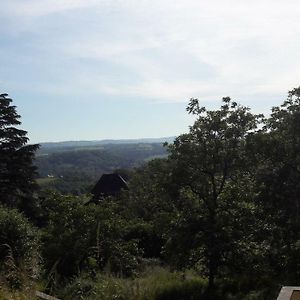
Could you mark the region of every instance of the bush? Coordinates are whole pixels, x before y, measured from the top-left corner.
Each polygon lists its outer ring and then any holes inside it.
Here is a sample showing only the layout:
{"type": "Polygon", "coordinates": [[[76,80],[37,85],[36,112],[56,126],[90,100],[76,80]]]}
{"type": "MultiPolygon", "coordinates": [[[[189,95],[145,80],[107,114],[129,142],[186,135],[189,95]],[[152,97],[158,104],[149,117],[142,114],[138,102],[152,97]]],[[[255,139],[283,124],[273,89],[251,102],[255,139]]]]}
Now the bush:
{"type": "Polygon", "coordinates": [[[221,279],[217,283],[218,288],[217,292],[219,298],[223,297],[224,299],[230,300],[237,300],[241,299],[250,300],[271,300],[276,298],[278,294],[281,287],[275,280],[267,277],[252,276],[254,277],[240,275],[239,277],[234,277],[221,279]],[[226,295],[225,299],[223,295],[226,295]]]}
{"type": "Polygon", "coordinates": [[[67,280],[85,271],[91,271],[96,272],[107,270],[114,274],[129,276],[133,275],[138,266],[138,258],[141,252],[138,248],[137,243],[134,239],[126,239],[126,229],[128,222],[116,212],[115,204],[111,202],[95,205],[91,205],[85,206],[83,197],[67,196],[63,196],[55,193],[47,195],[43,202],[42,206],[45,216],[45,226],[42,231],[44,267],[49,276],[49,283],[54,284],[63,280],[67,280]]]}
{"type": "Polygon", "coordinates": [[[32,277],[36,277],[39,272],[39,237],[38,232],[30,223],[23,214],[22,214],[15,209],[11,209],[3,207],[0,207],[0,272],[3,274],[1,279],[7,280],[9,284],[15,287],[19,287],[21,283],[21,277],[27,276],[32,277]]]}
{"type": "Polygon", "coordinates": [[[44,214],[45,226],[42,230],[42,251],[44,262],[44,266],[45,270],[48,274],[51,284],[61,281],[62,277],[68,277],[73,276],[77,273],[88,254],[90,245],[90,239],[95,226],[94,216],[88,207],[84,206],[80,198],[73,196],[63,196],[55,193],[47,195],[42,204],[44,214]]]}

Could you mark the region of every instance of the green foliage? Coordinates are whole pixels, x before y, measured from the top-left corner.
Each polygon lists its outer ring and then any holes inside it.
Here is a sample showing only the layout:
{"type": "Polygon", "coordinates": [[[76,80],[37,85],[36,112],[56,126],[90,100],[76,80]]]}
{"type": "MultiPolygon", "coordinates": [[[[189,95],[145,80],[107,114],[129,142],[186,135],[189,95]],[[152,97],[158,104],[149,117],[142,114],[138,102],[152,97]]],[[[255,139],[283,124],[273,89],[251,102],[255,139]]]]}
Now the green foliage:
{"type": "Polygon", "coordinates": [[[264,243],[269,245],[270,250],[268,256],[269,269],[272,270],[273,276],[281,280],[282,283],[293,285],[298,285],[300,257],[299,253],[300,227],[299,217],[300,215],[300,204],[299,200],[300,190],[299,184],[300,180],[299,165],[300,167],[300,100],[299,87],[289,92],[288,98],[281,106],[273,107],[271,116],[265,122],[264,130],[252,138],[248,152],[250,157],[257,167],[253,170],[257,181],[258,201],[264,213],[265,226],[268,227],[269,234],[262,235],[261,239],[264,239],[264,243]]]}
{"type": "Polygon", "coordinates": [[[35,279],[39,275],[40,267],[39,244],[39,236],[38,232],[21,213],[16,210],[3,207],[0,207],[0,274],[2,274],[2,280],[6,281],[10,286],[17,287],[21,286],[25,275],[35,279]]]}
{"type": "Polygon", "coordinates": [[[15,207],[18,207],[25,211],[28,215],[32,215],[34,206],[33,202],[32,195],[36,188],[34,178],[36,169],[32,163],[38,145],[26,145],[28,141],[27,132],[16,127],[21,124],[19,115],[17,114],[15,106],[11,105],[12,100],[8,96],[7,94],[1,94],[0,97],[0,203],[15,207]]]}
{"type": "Polygon", "coordinates": [[[50,274],[54,276],[62,274],[70,276],[77,272],[80,266],[81,261],[85,259],[89,250],[89,241],[91,236],[91,232],[95,226],[93,217],[83,205],[83,201],[77,198],[69,196],[63,197],[57,194],[52,194],[43,201],[42,207],[44,214],[45,227],[42,232],[43,247],[42,250],[43,256],[45,260],[45,268],[50,274]]]}
{"type": "Polygon", "coordinates": [[[232,300],[246,299],[249,300],[271,300],[276,299],[279,293],[281,286],[276,283],[271,277],[257,277],[246,275],[246,276],[242,275],[238,277],[225,278],[217,282],[218,287],[217,292],[217,297],[220,298],[225,297],[225,299],[232,300]]]}
{"type": "Polygon", "coordinates": [[[172,182],[171,169],[171,162],[166,159],[156,159],[151,161],[147,164],[135,170],[129,182],[129,191],[123,195],[123,199],[121,199],[121,203],[125,208],[129,218],[135,220],[129,229],[129,235],[138,240],[139,246],[143,251],[143,256],[148,258],[154,257],[158,258],[162,256],[162,248],[168,238],[167,234],[170,228],[171,223],[177,213],[177,208],[173,198],[177,191],[176,183],[172,182]]]}
{"type": "MultiPolygon", "coordinates": [[[[247,168],[245,152],[245,147],[247,136],[253,134],[259,121],[260,116],[253,115],[247,107],[240,106],[229,98],[223,98],[223,104],[219,110],[209,111],[199,105],[198,99],[191,99],[187,111],[197,116],[196,120],[189,133],[177,137],[174,144],[170,146],[170,159],[175,162],[173,174],[175,179],[181,186],[181,200],[183,209],[180,213],[174,228],[176,244],[182,245],[184,255],[178,257],[182,264],[188,260],[194,264],[200,263],[199,268],[206,267],[211,289],[213,287],[214,281],[224,263],[224,259],[233,249],[229,244],[234,240],[234,233],[230,236],[230,228],[234,224],[227,224],[226,211],[224,205],[224,198],[229,185],[239,187],[239,179],[247,177],[247,168]],[[195,237],[189,240],[191,236],[195,237]]],[[[237,208],[232,205],[228,209],[234,212],[237,208]]],[[[232,198],[225,203],[233,204],[232,198]]],[[[238,201],[233,202],[238,205],[238,201]]]]}
{"type": "Polygon", "coordinates": [[[62,278],[78,274],[81,270],[88,269],[101,270],[106,269],[115,274],[121,274],[125,276],[132,274],[138,265],[137,258],[140,254],[135,240],[126,238],[127,230],[127,221],[115,212],[116,204],[113,202],[104,203],[98,206],[94,205],[83,206],[85,200],[81,198],[72,196],[63,196],[54,193],[47,196],[43,202],[44,218],[46,222],[42,235],[43,245],[43,256],[45,260],[45,268],[50,274],[50,279],[55,282],[62,278]]]}

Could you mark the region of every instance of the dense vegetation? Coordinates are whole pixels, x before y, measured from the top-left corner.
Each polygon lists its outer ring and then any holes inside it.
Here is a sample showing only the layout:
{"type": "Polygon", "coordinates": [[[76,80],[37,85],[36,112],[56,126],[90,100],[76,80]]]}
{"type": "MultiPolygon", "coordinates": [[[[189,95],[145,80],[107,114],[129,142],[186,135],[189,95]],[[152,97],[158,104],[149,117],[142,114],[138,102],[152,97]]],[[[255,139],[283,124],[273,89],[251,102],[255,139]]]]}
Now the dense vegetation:
{"type": "MultiPolygon", "coordinates": [[[[195,121],[188,133],[178,136],[173,143],[167,145],[168,156],[151,160],[130,171],[129,190],[104,200],[98,204],[84,205],[89,196],[79,191],[79,195],[69,194],[63,195],[55,190],[35,190],[32,181],[34,174],[31,152],[17,158],[21,160],[19,173],[31,171],[27,181],[21,176],[19,186],[16,180],[13,186],[12,198],[1,196],[0,218],[0,279],[4,297],[16,293],[24,294],[30,300],[30,292],[37,288],[65,299],[246,299],[275,299],[281,285],[299,285],[300,241],[300,87],[290,91],[286,101],[280,106],[273,108],[269,118],[253,114],[250,109],[234,102],[229,98],[224,98],[221,107],[215,111],[200,107],[198,99],[191,99],[186,111],[194,115],[195,121]],[[27,200],[30,206],[24,205],[27,200]]],[[[112,163],[113,168],[135,167],[132,158],[126,157],[118,161],[117,148],[88,151],[86,156],[81,156],[76,152],[52,153],[46,160],[53,159],[51,174],[61,175],[62,170],[70,169],[79,172],[85,167],[100,171],[102,155],[106,155],[104,161],[112,163]],[[79,157],[85,157],[81,163],[79,157]],[[125,160],[130,165],[123,165],[125,160]]],[[[14,137],[7,128],[16,125],[13,120],[19,116],[13,115],[5,124],[1,119],[10,102],[5,94],[0,100],[0,146],[4,151],[8,141],[14,141],[14,137]]],[[[13,171],[17,163],[7,156],[0,168],[0,191],[9,190],[6,174],[13,171]]],[[[9,148],[11,156],[23,148],[23,144],[9,148]]],[[[138,148],[133,156],[145,160],[144,154],[139,155],[138,148]]],[[[37,164],[46,163],[42,157],[37,159],[37,164]]],[[[130,152],[132,146],[122,146],[130,152]]],[[[157,155],[161,154],[161,149],[158,145],[157,155]]]]}

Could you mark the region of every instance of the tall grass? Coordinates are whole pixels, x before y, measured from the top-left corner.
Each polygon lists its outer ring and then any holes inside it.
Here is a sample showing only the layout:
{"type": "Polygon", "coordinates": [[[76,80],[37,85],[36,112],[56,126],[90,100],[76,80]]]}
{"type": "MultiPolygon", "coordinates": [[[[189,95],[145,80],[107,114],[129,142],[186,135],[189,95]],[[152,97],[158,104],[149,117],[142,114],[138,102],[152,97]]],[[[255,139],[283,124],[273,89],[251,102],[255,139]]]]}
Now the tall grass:
{"type": "Polygon", "coordinates": [[[92,281],[87,275],[83,275],[74,279],[61,293],[61,297],[66,300],[77,299],[94,300],[98,299],[105,300],[109,300],[113,299],[120,300],[126,300],[130,299],[135,300],[166,300],[170,299],[174,300],[181,299],[201,299],[207,284],[206,281],[198,277],[191,273],[186,274],[182,273],[174,273],[162,268],[158,267],[142,273],[139,278],[132,279],[128,278],[118,278],[111,276],[108,274],[98,274],[92,281]]]}
{"type": "Polygon", "coordinates": [[[0,286],[0,300],[34,300],[36,299],[35,294],[35,290],[25,290],[15,291],[5,288],[7,287],[0,286]]]}
{"type": "Polygon", "coordinates": [[[8,253],[3,262],[2,271],[0,274],[0,300],[22,300],[29,299],[27,300],[35,299],[35,292],[37,289],[37,285],[31,273],[32,272],[28,273],[28,269],[25,265],[20,263],[17,265],[14,258],[12,249],[7,245],[8,249],[8,253]]]}

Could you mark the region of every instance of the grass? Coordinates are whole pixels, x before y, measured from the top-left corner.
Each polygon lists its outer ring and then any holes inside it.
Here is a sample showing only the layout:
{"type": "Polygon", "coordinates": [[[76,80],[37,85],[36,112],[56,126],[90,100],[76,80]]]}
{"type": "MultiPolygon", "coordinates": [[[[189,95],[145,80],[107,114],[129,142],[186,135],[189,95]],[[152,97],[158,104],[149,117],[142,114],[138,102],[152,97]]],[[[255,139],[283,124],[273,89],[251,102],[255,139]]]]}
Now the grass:
{"type": "Polygon", "coordinates": [[[36,299],[34,290],[29,290],[13,291],[0,286],[0,300],[32,300],[36,299]]]}
{"type": "Polygon", "coordinates": [[[137,278],[119,278],[111,276],[108,274],[98,274],[92,281],[88,275],[83,275],[74,279],[62,292],[60,296],[63,299],[69,300],[74,299],[97,300],[95,299],[108,300],[112,299],[123,300],[131,299],[134,300],[166,300],[201,299],[207,283],[205,280],[191,273],[173,273],[165,269],[158,267],[149,270],[142,274],[137,278]]]}
{"type": "Polygon", "coordinates": [[[52,182],[56,181],[57,178],[51,177],[47,177],[43,178],[37,178],[36,180],[37,184],[41,186],[46,185],[52,182]]]}

